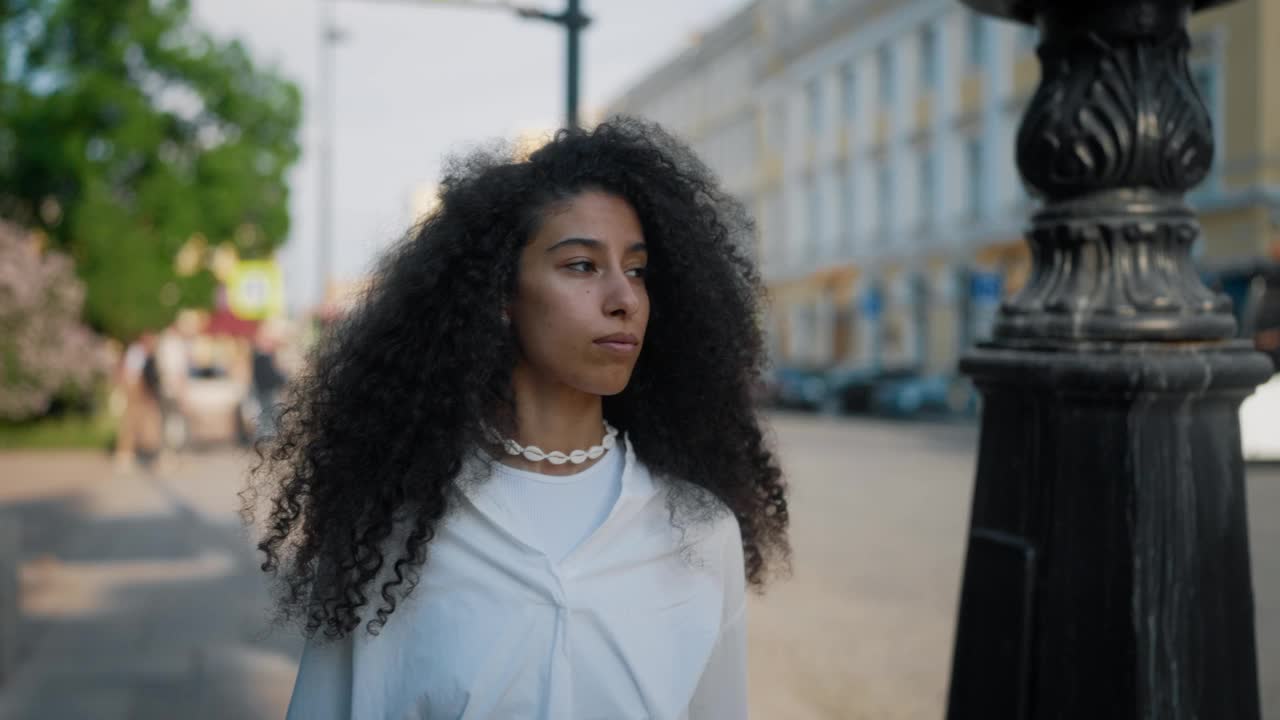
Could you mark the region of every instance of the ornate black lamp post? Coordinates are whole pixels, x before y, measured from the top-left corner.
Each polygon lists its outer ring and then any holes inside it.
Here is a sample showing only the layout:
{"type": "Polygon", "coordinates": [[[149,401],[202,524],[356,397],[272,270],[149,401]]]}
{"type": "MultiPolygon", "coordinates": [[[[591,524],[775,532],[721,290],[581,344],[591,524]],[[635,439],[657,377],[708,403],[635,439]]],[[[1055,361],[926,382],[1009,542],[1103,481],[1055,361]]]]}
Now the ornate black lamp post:
{"type": "Polygon", "coordinates": [[[1210,119],[1188,72],[1187,18],[1214,0],[963,0],[977,11],[1040,25],[1043,79],[1023,119],[1017,142],[1018,170],[1044,201],[1027,232],[1035,267],[1026,289],[1002,307],[993,338],[961,362],[985,396],[982,432],[949,700],[950,720],[1060,719],[1258,720],[1259,714],[1253,606],[1238,411],[1240,401],[1273,370],[1268,359],[1233,337],[1234,324],[1227,299],[1205,289],[1191,263],[1190,250],[1201,229],[1182,196],[1208,174],[1214,147],[1210,119]]]}

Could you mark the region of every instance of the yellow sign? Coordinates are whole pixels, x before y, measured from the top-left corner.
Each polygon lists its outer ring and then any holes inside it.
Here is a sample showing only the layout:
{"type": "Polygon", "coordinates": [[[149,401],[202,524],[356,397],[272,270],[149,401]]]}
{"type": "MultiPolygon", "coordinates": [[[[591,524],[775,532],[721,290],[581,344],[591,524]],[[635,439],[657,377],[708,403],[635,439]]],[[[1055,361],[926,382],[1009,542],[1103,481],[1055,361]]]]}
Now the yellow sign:
{"type": "Polygon", "coordinates": [[[284,308],[284,292],[283,277],[281,269],[274,260],[239,260],[226,281],[228,307],[234,316],[246,320],[258,320],[282,315],[284,308]]]}

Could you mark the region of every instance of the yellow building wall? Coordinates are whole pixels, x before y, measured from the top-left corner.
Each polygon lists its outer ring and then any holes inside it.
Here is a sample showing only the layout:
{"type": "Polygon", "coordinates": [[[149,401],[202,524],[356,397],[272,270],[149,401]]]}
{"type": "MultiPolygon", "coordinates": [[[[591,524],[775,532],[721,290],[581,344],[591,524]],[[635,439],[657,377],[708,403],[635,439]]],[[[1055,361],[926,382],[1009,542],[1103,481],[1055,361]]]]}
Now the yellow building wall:
{"type": "Polygon", "coordinates": [[[833,362],[837,365],[843,364],[856,355],[857,349],[856,336],[853,332],[852,322],[848,305],[836,306],[833,314],[835,326],[833,330],[834,335],[833,350],[833,362]]]}
{"type": "Polygon", "coordinates": [[[954,370],[958,354],[959,330],[959,318],[954,306],[945,306],[938,303],[930,303],[926,316],[928,345],[923,355],[927,370],[932,373],[940,373],[954,370]]]}
{"type": "Polygon", "coordinates": [[[1260,56],[1253,67],[1258,76],[1257,80],[1259,108],[1261,116],[1261,156],[1263,161],[1262,181],[1272,185],[1280,185],[1280,41],[1280,3],[1273,0],[1250,0],[1250,4],[1257,3],[1259,21],[1256,26],[1262,39],[1259,44],[1260,56]]]}
{"type": "Polygon", "coordinates": [[[1199,242],[1204,243],[1204,257],[1214,260],[1266,254],[1270,230],[1267,210],[1259,205],[1227,211],[1200,214],[1202,236],[1199,242]]]}
{"type": "Polygon", "coordinates": [[[971,72],[962,77],[960,91],[960,115],[965,116],[975,115],[980,112],[982,107],[982,76],[976,73],[971,72]]]}
{"type": "Polygon", "coordinates": [[[1262,128],[1260,108],[1260,78],[1263,47],[1260,19],[1263,4],[1270,0],[1243,0],[1194,15],[1189,25],[1193,35],[1207,32],[1220,34],[1224,61],[1220,76],[1224,95],[1223,141],[1216,150],[1223,172],[1222,179],[1225,189],[1240,188],[1254,183],[1258,180],[1257,163],[1262,143],[1262,128]]]}
{"type": "Polygon", "coordinates": [[[1013,75],[1013,93],[1015,97],[1027,97],[1034,91],[1040,80],[1041,72],[1039,60],[1035,54],[1019,54],[1014,62],[1013,75]]]}

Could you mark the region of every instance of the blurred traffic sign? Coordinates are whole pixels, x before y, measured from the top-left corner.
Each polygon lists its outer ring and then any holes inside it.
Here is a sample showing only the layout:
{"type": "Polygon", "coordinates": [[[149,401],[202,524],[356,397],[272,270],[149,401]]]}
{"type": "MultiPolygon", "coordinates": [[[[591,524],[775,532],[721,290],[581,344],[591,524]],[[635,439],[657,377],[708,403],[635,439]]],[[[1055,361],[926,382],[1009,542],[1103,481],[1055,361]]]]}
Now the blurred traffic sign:
{"type": "Polygon", "coordinates": [[[873,318],[880,315],[882,308],[883,302],[878,288],[872,287],[864,293],[861,305],[861,309],[862,313],[869,317],[873,318]]]}
{"type": "Polygon", "coordinates": [[[284,291],[282,270],[274,260],[239,260],[226,281],[228,307],[234,316],[246,320],[259,320],[283,314],[284,306],[284,291]]]}
{"type": "Polygon", "coordinates": [[[996,302],[1002,297],[1002,278],[998,273],[982,272],[974,272],[971,277],[971,297],[976,301],[996,302]]]}

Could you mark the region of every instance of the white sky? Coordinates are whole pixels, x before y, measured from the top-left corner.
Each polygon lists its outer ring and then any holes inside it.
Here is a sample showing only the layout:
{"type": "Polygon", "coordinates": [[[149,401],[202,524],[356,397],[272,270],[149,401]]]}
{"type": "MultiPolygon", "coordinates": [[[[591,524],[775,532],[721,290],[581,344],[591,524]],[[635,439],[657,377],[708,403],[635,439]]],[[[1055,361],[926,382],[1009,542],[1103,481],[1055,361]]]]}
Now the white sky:
{"type": "MultiPolygon", "coordinates": [[[[435,5],[428,0],[330,0],[345,38],[336,50],[334,168],[334,274],[349,279],[367,268],[379,250],[402,233],[410,221],[411,193],[421,184],[435,182],[443,157],[476,142],[559,125],[564,120],[564,31],[556,24],[518,19],[508,12],[435,5]]],[[[319,0],[193,0],[196,22],[220,38],[241,37],[260,64],[277,68],[300,85],[304,92],[303,155],[292,176],[292,230],[283,257],[290,306],[299,309],[317,298],[316,234],[317,220],[314,112],[319,59],[319,0]]],[[[688,45],[690,38],[745,4],[746,0],[583,0],[584,10],[594,20],[583,36],[580,112],[587,117],[591,108],[604,105],[653,68],[688,45]]],[[[563,0],[525,0],[528,4],[556,12],[563,8],[563,0]]]]}

